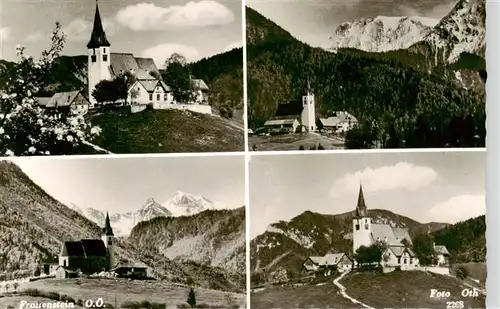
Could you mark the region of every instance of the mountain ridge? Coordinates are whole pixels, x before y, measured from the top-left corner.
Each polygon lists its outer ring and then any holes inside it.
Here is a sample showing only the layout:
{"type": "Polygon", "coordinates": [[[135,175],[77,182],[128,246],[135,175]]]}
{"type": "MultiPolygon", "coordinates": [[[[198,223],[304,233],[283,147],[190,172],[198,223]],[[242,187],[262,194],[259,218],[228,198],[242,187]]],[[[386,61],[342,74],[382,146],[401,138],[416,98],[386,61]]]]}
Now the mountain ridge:
{"type": "MultiPolygon", "coordinates": [[[[250,265],[252,273],[265,273],[267,280],[285,280],[300,276],[302,264],[308,256],[320,256],[330,253],[345,253],[352,257],[352,220],[355,215],[355,211],[346,212],[334,215],[316,213],[310,211],[306,211],[288,221],[281,221],[273,223],[261,234],[250,241],[250,265]]],[[[452,245],[447,237],[442,235],[459,234],[453,230],[466,231],[468,225],[475,227],[475,236],[478,241],[474,253],[478,260],[485,260],[485,251],[480,249],[486,246],[484,238],[484,225],[481,225],[481,219],[484,224],[484,216],[471,219],[472,223],[457,222],[456,224],[450,224],[437,222],[421,223],[408,217],[397,214],[387,210],[377,209],[369,209],[369,215],[374,223],[388,224],[393,227],[407,228],[411,238],[429,233],[440,243],[450,247],[450,252],[460,260],[461,252],[469,250],[459,246],[473,243],[470,239],[466,240],[455,237],[457,244],[452,245]]]]}

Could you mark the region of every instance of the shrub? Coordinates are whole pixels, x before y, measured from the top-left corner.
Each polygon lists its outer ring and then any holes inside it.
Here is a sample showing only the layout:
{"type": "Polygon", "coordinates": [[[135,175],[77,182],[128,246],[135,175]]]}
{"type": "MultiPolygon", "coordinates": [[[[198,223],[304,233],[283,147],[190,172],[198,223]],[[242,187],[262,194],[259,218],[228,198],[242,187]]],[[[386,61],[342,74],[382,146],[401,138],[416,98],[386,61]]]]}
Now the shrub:
{"type": "Polygon", "coordinates": [[[459,266],[456,270],[456,277],[460,279],[466,279],[469,275],[468,270],[463,266],[459,266]]]}
{"type": "Polygon", "coordinates": [[[196,296],[194,291],[193,288],[190,288],[187,299],[187,302],[193,309],[196,305],[196,296]]]}

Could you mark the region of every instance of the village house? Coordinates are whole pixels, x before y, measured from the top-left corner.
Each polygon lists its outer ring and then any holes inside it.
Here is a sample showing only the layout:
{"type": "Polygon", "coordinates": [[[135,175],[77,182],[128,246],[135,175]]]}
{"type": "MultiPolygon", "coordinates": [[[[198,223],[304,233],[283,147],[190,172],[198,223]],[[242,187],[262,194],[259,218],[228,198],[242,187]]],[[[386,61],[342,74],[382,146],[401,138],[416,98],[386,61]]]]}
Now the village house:
{"type": "Polygon", "coordinates": [[[321,129],[320,131],[327,133],[342,133],[346,132],[350,130],[356,126],[358,122],[356,118],[348,112],[344,111],[335,111],[331,117],[325,118],[320,118],[319,120],[321,129]]]}
{"type": "Polygon", "coordinates": [[[320,271],[325,272],[333,271],[341,273],[352,269],[353,264],[353,260],[343,253],[336,253],[332,254],[327,254],[324,256],[310,256],[304,261],[303,266],[306,272],[316,272],[320,271]]]}
{"type": "Polygon", "coordinates": [[[77,91],[62,92],[54,94],[52,97],[36,97],[35,99],[39,106],[43,107],[49,110],[53,110],[62,111],[68,112],[74,115],[79,114],[85,114],[88,112],[90,104],[89,100],[82,94],[82,92],[77,90],[77,91]]]}
{"type": "Polygon", "coordinates": [[[449,264],[449,258],[450,254],[447,249],[444,245],[436,245],[434,242],[433,245],[434,251],[437,261],[437,265],[440,266],[448,266],[449,264]]]}

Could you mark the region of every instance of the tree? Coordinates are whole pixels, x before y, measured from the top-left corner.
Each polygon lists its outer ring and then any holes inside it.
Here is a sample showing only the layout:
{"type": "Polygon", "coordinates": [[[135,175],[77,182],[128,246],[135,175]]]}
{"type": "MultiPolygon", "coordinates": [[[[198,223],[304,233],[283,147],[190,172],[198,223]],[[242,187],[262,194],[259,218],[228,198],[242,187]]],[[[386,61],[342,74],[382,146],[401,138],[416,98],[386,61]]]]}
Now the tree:
{"type": "Polygon", "coordinates": [[[14,291],[17,292],[17,288],[19,287],[19,283],[18,282],[14,282],[13,287],[14,287],[14,291]]]}
{"type": "Polygon", "coordinates": [[[190,74],[189,67],[185,58],[181,55],[177,53],[174,53],[166,60],[164,73],[162,74],[162,78],[165,82],[170,88],[175,101],[185,103],[192,99],[191,82],[191,78],[190,74]]]}
{"type": "Polygon", "coordinates": [[[355,254],[355,260],[360,264],[367,264],[372,265],[370,264],[376,263],[380,265],[380,263],[382,260],[382,249],[377,245],[379,244],[374,244],[368,247],[364,246],[359,247],[356,251],[355,254]]]}
{"type": "Polygon", "coordinates": [[[190,288],[187,299],[187,302],[193,309],[196,305],[196,296],[194,291],[193,288],[190,288]]]}
{"type": "MultiPolygon", "coordinates": [[[[130,72],[126,72],[118,75],[112,80],[103,80],[96,84],[95,88],[92,93],[92,95],[97,102],[101,104],[108,103],[115,103],[120,100],[123,100],[125,106],[127,105],[127,101],[129,90],[136,80],[136,77],[130,72]]],[[[137,91],[132,91],[132,99],[137,95],[137,91]]]]}
{"type": "Polygon", "coordinates": [[[418,258],[421,265],[431,265],[436,264],[437,261],[433,245],[433,238],[428,234],[421,234],[414,237],[413,242],[413,249],[418,258]]]}
{"type": "Polygon", "coordinates": [[[317,148],[317,150],[324,150],[325,149],[320,143],[317,148]]]}
{"type": "Polygon", "coordinates": [[[39,267],[37,266],[34,272],[34,276],[36,277],[40,276],[41,272],[39,267]]]}
{"type": "Polygon", "coordinates": [[[300,145],[299,150],[305,150],[305,149],[303,145],[300,145]]]}
{"type": "Polygon", "coordinates": [[[0,120],[0,153],[7,156],[44,155],[60,155],[78,153],[84,146],[85,141],[90,141],[101,132],[99,127],[92,127],[82,115],[74,115],[57,111],[49,113],[39,106],[35,98],[37,94],[45,89],[50,78],[54,61],[58,56],[64,45],[65,37],[61,30],[61,25],[58,22],[52,35],[50,48],[42,52],[40,59],[36,61],[30,56],[26,55],[24,46],[17,46],[17,53],[20,60],[1,77],[3,87],[0,99],[0,115],[4,115],[0,120]]]}

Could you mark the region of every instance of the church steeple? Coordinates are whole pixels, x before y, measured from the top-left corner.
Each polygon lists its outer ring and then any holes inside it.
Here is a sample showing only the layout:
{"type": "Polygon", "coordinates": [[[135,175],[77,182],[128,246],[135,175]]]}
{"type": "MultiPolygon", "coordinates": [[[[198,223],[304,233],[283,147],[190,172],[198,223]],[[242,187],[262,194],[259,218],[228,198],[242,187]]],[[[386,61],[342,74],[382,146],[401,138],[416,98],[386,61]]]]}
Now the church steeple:
{"type": "Polygon", "coordinates": [[[360,183],[360,187],[358,196],[358,200],[356,208],[356,216],[359,217],[367,217],[367,208],[365,202],[362,186],[360,183]]]}
{"type": "Polygon", "coordinates": [[[103,233],[107,236],[114,236],[114,234],[110,224],[110,221],[108,211],[106,214],[105,226],[103,230],[103,233]]]}
{"type": "Polygon", "coordinates": [[[93,49],[101,47],[109,47],[111,46],[107,39],[102,23],[98,5],[98,1],[96,0],[96,8],[93,28],[90,40],[87,45],[88,50],[89,49],[93,49]]]}

